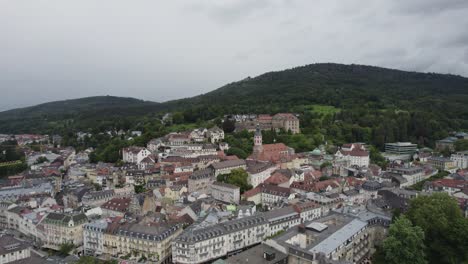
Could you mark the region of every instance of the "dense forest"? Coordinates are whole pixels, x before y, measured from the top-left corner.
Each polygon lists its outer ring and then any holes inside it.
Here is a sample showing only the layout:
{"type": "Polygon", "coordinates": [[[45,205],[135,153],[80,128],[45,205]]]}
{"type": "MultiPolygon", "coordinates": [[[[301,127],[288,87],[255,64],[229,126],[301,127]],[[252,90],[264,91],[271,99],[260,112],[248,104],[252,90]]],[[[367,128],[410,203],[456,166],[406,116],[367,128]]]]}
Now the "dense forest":
{"type": "Polygon", "coordinates": [[[146,133],[157,134],[163,129],[149,130],[156,127],[165,112],[174,112],[174,124],[191,124],[202,123],[210,120],[217,123],[227,114],[238,113],[264,113],[293,112],[299,115],[301,120],[302,135],[284,137],[278,141],[288,141],[300,150],[309,149],[325,141],[335,144],[347,142],[364,142],[372,144],[381,149],[385,142],[402,141],[411,141],[423,146],[433,147],[435,140],[448,136],[450,131],[468,130],[468,79],[460,76],[410,72],[358,65],[324,64],[314,64],[282,71],[267,73],[254,78],[247,78],[241,81],[232,83],[206,94],[190,98],[160,103],[108,96],[87,98],[49,103],[33,107],[12,110],[0,113],[0,133],[16,133],[25,132],[65,134],[78,131],[102,132],[107,130],[138,129],[146,133]]]}

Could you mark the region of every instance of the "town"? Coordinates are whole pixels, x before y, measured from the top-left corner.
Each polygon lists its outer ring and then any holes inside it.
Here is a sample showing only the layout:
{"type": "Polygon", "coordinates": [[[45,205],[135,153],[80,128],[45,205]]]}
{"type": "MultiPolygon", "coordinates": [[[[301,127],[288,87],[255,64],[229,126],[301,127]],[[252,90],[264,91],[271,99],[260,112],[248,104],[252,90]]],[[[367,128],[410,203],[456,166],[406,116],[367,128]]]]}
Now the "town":
{"type": "MultiPolygon", "coordinates": [[[[233,132],[227,132],[216,125],[172,132],[146,142],[144,146],[131,145],[119,149],[119,160],[114,163],[92,161],[93,148],[77,150],[71,146],[62,145],[62,135],[0,134],[1,158],[0,169],[3,176],[0,189],[1,263],[71,263],[93,259],[118,263],[289,263],[293,264],[370,263],[386,237],[395,216],[409,210],[412,199],[442,193],[456,200],[463,217],[468,217],[468,151],[457,150],[458,142],[468,141],[468,133],[454,131],[451,136],[436,141],[434,150],[409,142],[385,142],[385,150],[379,151],[364,142],[350,142],[336,146],[324,141],[314,149],[299,152],[282,142],[265,143],[264,135],[271,132],[301,134],[300,116],[293,113],[272,114],[235,114],[224,117],[224,122],[234,122],[233,132]],[[247,133],[252,150],[245,158],[232,154],[226,138],[229,133],[247,133]]],[[[108,131],[111,136],[132,140],[142,136],[142,131],[132,130],[108,131]]],[[[93,138],[92,132],[77,132],[73,136],[77,141],[93,138]]]]}

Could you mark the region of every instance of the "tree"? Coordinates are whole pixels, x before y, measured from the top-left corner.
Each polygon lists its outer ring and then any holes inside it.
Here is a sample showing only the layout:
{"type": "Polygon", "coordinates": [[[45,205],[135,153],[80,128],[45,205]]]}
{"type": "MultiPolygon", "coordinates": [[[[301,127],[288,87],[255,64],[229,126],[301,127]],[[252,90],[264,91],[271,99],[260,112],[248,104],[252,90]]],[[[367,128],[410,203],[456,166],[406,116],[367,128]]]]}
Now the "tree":
{"type": "Polygon", "coordinates": [[[425,257],[424,232],[420,227],[412,225],[411,221],[404,216],[400,216],[390,227],[389,231],[389,235],[384,241],[383,245],[384,257],[387,264],[423,264],[427,263],[425,257]]]}
{"type": "Polygon", "coordinates": [[[468,219],[464,218],[456,200],[445,193],[437,193],[427,196],[419,196],[411,201],[410,206],[406,214],[413,224],[421,227],[425,234],[426,253],[430,263],[462,263],[468,261],[468,219]]]}
{"type": "Polygon", "coordinates": [[[61,243],[59,250],[59,254],[63,256],[68,256],[69,254],[75,247],[73,243],[63,243],[62,245],[61,243]]]}
{"type": "Polygon", "coordinates": [[[248,182],[248,175],[246,171],[242,169],[233,169],[230,174],[218,175],[217,177],[217,181],[228,183],[239,187],[240,188],[240,192],[242,193],[252,188],[252,187],[248,182]]]}
{"type": "Polygon", "coordinates": [[[235,147],[231,147],[227,152],[228,155],[234,155],[238,157],[239,158],[244,159],[248,157],[248,154],[243,150],[239,148],[235,147]]]}
{"type": "Polygon", "coordinates": [[[455,142],[455,150],[458,151],[463,151],[468,150],[468,139],[460,139],[455,142]]]}
{"type": "Polygon", "coordinates": [[[228,119],[225,119],[222,125],[222,130],[223,128],[224,132],[228,133],[232,133],[235,129],[235,120],[227,118],[228,119]]]}
{"type": "Polygon", "coordinates": [[[183,113],[179,112],[177,112],[172,115],[172,120],[174,124],[180,124],[184,123],[184,117],[183,113]]]}

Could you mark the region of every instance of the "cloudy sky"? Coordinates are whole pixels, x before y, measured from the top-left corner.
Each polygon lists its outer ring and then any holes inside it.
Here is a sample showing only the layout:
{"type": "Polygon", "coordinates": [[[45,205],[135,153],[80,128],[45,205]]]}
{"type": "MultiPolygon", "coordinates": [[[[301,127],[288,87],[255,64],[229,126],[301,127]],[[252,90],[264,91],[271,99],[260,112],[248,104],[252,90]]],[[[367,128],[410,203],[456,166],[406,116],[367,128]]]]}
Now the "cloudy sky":
{"type": "Polygon", "coordinates": [[[127,96],[157,101],[187,97],[210,91],[230,82],[270,71],[319,62],[358,63],[410,70],[460,74],[468,77],[468,0],[192,0],[173,0],[165,1],[143,0],[78,0],[72,1],[54,0],[0,0],[0,110],[57,100],[97,95],[127,96]]]}

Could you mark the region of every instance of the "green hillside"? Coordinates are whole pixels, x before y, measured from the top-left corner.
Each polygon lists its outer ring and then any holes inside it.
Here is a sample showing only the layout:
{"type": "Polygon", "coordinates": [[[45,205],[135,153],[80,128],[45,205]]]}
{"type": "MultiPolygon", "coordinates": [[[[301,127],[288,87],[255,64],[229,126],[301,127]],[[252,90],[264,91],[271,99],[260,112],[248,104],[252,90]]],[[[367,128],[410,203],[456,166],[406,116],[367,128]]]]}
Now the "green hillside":
{"type": "Polygon", "coordinates": [[[59,132],[91,128],[96,131],[111,128],[130,128],[136,126],[143,130],[164,112],[177,112],[181,123],[194,123],[201,120],[210,120],[232,113],[263,113],[294,112],[300,114],[304,133],[308,140],[322,138],[336,143],[356,141],[365,141],[381,147],[384,142],[410,140],[423,145],[432,145],[434,140],[445,136],[452,130],[468,130],[468,78],[459,76],[429,73],[408,72],[369,66],[332,64],[314,64],[281,71],[267,73],[259,76],[228,84],[214,91],[195,97],[161,103],[148,102],[130,98],[107,97],[94,97],[50,103],[27,108],[13,110],[0,113],[0,132],[59,132]]]}

